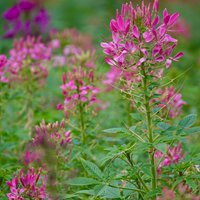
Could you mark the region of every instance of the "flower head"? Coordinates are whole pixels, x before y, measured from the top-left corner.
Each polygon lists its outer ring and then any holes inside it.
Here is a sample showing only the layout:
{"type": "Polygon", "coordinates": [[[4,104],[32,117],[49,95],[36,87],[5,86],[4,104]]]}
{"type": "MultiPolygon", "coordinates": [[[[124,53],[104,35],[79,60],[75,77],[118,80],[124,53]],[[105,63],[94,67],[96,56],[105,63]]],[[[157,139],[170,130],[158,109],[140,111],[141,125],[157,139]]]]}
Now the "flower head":
{"type": "Polygon", "coordinates": [[[46,124],[43,120],[40,125],[35,127],[35,136],[33,141],[33,145],[36,146],[42,145],[46,146],[47,145],[50,147],[65,147],[69,144],[70,144],[72,140],[71,137],[71,131],[65,131],[64,126],[64,122],[58,123],[58,122],[46,124]]]}
{"type": "Polygon", "coordinates": [[[50,60],[51,56],[51,48],[42,43],[40,38],[30,37],[26,37],[25,39],[15,40],[14,42],[13,49],[10,50],[10,57],[7,64],[7,72],[9,73],[8,78],[10,82],[15,81],[25,81],[29,78],[31,78],[26,75],[31,73],[32,79],[37,80],[43,79],[47,77],[48,72],[47,67],[47,62],[50,60]],[[28,73],[24,73],[25,70],[28,73]]]}
{"type": "Polygon", "coordinates": [[[40,169],[37,171],[34,170],[34,168],[30,168],[25,175],[22,170],[20,172],[18,176],[16,174],[12,180],[7,182],[7,184],[9,187],[11,192],[7,194],[8,199],[11,200],[25,200],[27,196],[28,197],[34,199],[42,199],[40,200],[46,199],[46,177],[42,178],[41,174],[42,170],[40,169]]]}
{"type": "Polygon", "coordinates": [[[161,20],[158,14],[158,8],[159,4],[158,0],[154,0],[153,9],[152,9],[150,3],[146,6],[142,0],[142,5],[133,9],[132,3],[128,4],[128,3],[122,5],[121,14],[117,11],[116,15],[116,19],[112,19],[110,23],[110,27],[112,34],[112,41],[108,43],[103,42],[101,45],[104,49],[104,53],[106,54],[106,62],[111,66],[120,67],[118,68],[134,70],[136,66],[137,67],[141,66],[145,61],[145,66],[151,66],[151,68],[155,68],[155,66],[160,66],[165,64],[168,69],[173,61],[178,61],[179,58],[183,56],[182,51],[174,56],[172,55],[173,51],[177,44],[177,40],[171,36],[171,29],[174,24],[179,18],[179,14],[177,13],[171,14],[165,9],[161,20]]]}
{"type": "Polygon", "coordinates": [[[182,106],[186,104],[186,102],[182,100],[182,95],[176,91],[174,87],[170,86],[172,87],[167,87],[162,90],[163,89],[158,89],[157,93],[161,95],[158,99],[153,99],[154,102],[160,102],[158,106],[159,106],[161,110],[161,114],[162,112],[164,116],[169,115],[170,118],[174,118],[181,114],[182,106]]]}
{"type": "Polygon", "coordinates": [[[167,153],[166,155],[159,151],[156,151],[154,156],[156,161],[159,164],[157,170],[159,174],[161,172],[161,168],[167,166],[171,165],[172,164],[177,164],[182,158],[183,160],[183,156],[184,156],[182,152],[182,144],[180,143],[176,146],[168,148],[167,153]]]}
{"type": "Polygon", "coordinates": [[[32,35],[40,35],[45,32],[47,32],[49,24],[50,18],[50,17],[47,11],[41,4],[41,2],[33,0],[19,0],[18,2],[4,12],[3,17],[6,21],[5,26],[5,33],[4,37],[7,38],[12,38],[19,34],[20,35],[25,35],[23,36],[32,35]]]}
{"type": "Polygon", "coordinates": [[[7,80],[5,73],[6,71],[7,57],[5,55],[0,55],[0,82],[8,82],[8,78],[7,80]]]}

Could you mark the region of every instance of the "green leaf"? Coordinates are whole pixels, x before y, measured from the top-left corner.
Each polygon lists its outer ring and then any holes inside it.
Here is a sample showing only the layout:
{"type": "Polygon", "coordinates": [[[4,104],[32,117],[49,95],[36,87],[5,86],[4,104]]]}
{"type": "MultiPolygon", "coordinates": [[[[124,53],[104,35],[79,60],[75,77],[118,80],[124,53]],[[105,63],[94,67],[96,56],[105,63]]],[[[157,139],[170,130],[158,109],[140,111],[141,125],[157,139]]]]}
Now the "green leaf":
{"type": "Polygon", "coordinates": [[[83,166],[89,175],[94,176],[94,177],[102,179],[103,175],[101,171],[97,165],[89,161],[86,161],[82,159],[81,161],[82,161],[83,166]]]}
{"type": "Polygon", "coordinates": [[[163,143],[162,143],[155,145],[156,149],[160,151],[165,154],[168,152],[166,152],[167,150],[167,144],[163,143]]]}
{"type": "Polygon", "coordinates": [[[137,127],[136,126],[132,126],[131,125],[130,130],[134,132],[135,131],[137,127]]]}
{"type": "Polygon", "coordinates": [[[67,194],[65,197],[65,199],[70,199],[78,196],[74,194],[67,194]]]}
{"type": "Polygon", "coordinates": [[[91,195],[95,195],[93,190],[81,190],[75,193],[78,194],[84,194],[91,195]]]}
{"type": "Polygon", "coordinates": [[[183,131],[187,134],[200,133],[200,126],[196,127],[193,127],[189,129],[183,131]]]}
{"type": "Polygon", "coordinates": [[[103,198],[114,199],[119,198],[121,197],[119,189],[115,188],[105,185],[98,191],[97,197],[98,196],[102,196],[103,198]]]}
{"type": "Polygon", "coordinates": [[[161,129],[162,130],[166,130],[170,128],[170,125],[166,123],[162,122],[159,122],[157,125],[157,127],[161,129]]]}
{"type": "Polygon", "coordinates": [[[134,120],[139,121],[143,120],[142,119],[142,116],[138,113],[132,113],[131,116],[134,120]]]}
{"type": "Polygon", "coordinates": [[[194,180],[192,179],[187,178],[186,180],[186,184],[191,188],[194,190],[196,190],[197,186],[194,180]]]}
{"type": "Polygon", "coordinates": [[[98,184],[98,181],[94,179],[90,178],[80,177],[76,177],[78,178],[70,179],[67,183],[70,185],[82,186],[89,185],[93,185],[98,184]]]}
{"type": "Polygon", "coordinates": [[[108,133],[113,133],[126,132],[126,129],[121,127],[117,128],[112,128],[104,130],[103,131],[103,132],[108,133]]]}
{"type": "Polygon", "coordinates": [[[196,119],[196,115],[195,114],[191,114],[187,116],[180,121],[178,125],[184,128],[190,127],[191,126],[195,123],[196,119]]]}

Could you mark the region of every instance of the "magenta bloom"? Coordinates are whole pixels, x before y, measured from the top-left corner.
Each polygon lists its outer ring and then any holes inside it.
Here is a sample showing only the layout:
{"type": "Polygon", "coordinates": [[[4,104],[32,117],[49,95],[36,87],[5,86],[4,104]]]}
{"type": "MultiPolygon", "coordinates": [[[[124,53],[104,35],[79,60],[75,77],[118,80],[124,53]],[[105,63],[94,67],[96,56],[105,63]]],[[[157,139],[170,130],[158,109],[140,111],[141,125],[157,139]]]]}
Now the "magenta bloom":
{"type": "Polygon", "coordinates": [[[5,11],[3,15],[4,19],[8,20],[9,21],[17,20],[19,17],[21,13],[21,12],[20,8],[18,4],[16,4],[10,8],[6,11],[5,11]]]}
{"type": "Polygon", "coordinates": [[[145,62],[145,66],[160,66],[165,64],[168,69],[173,61],[176,61],[183,56],[182,52],[172,56],[173,51],[177,44],[177,40],[170,35],[171,29],[174,24],[177,20],[179,16],[179,13],[169,14],[166,8],[164,11],[162,19],[161,20],[158,14],[158,0],[155,0],[152,9],[150,4],[145,6],[142,0],[142,5],[135,8],[133,8],[132,4],[127,3],[122,5],[121,14],[117,11],[116,15],[116,19],[112,19],[110,23],[110,27],[112,34],[112,41],[108,43],[103,42],[101,45],[104,49],[106,56],[105,60],[109,65],[125,69],[135,70],[135,67],[139,67],[145,62]]]}
{"type": "Polygon", "coordinates": [[[10,188],[11,193],[8,193],[7,196],[9,200],[25,200],[26,198],[27,197],[33,199],[39,199],[41,200],[46,199],[46,177],[42,178],[44,179],[42,181],[41,172],[43,170],[39,169],[38,172],[35,172],[34,168],[31,168],[31,170],[30,168],[26,174],[24,174],[21,169],[19,176],[15,175],[15,176],[12,180],[7,182],[7,184],[10,188]]]}
{"type": "Polygon", "coordinates": [[[26,39],[22,39],[14,41],[13,49],[10,50],[10,57],[7,66],[8,77],[10,82],[15,81],[13,82],[20,81],[25,81],[30,77],[26,77],[23,72],[24,70],[28,70],[32,76],[34,80],[39,80],[44,79],[46,78],[48,73],[47,68],[47,64],[51,57],[51,48],[50,48],[41,42],[40,38],[28,37],[24,38],[26,39]]]}
{"type": "Polygon", "coordinates": [[[63,108],[66,116],[67,118],[69,112],[74,112],[76,109],[77,105],[82,104],[83,104],[88,107],[92,105],[93,103],[97,102],[97,97],[96,97],[100,90],[92,84],[94,79],[93,69],[85,70],[81,67],[74,67],[71,72],[67,72],[69,73],[63,75],[63,85],[61,85],[62,92],[64,96],[64,102],[63,106],[60,104],[57,106],[60,111],[60,108],[63,108]]]}
{"type": "Polygon", "coordinates": [[[182,95],[176,91],[174,87],[170,86],[172,87],[166,87],[164,90],[160,89],[156,92],[162,96],[159,98],[152,101],[158,101],[161,103],[158,105],[161,109],[161,114],[162,112],[164,116],[169,115],[170,118],[174,118],[181,114],[182,106],[186,104],[186,102],[182,100],[182,95]]]}
{"type": "Polygon", "coordinates": [[[36,7],[37,6],[36,3],[30,0],[20,0],[19,5],[19,6],[22,11],[30,11],[36,7]]]}
{"type": "Polygon", "coordinates": [[[166,155],[165,155],[161,152],[160,151],[156,151],[154,157],[155,155],[155,159],[157,163],[158,161],[158,165],[157,172],[160,173],[161,173],[161,168],[167,166],[171,165],[172,164],[177,164],[182,158],[183,160],[182,145],[180,142],[178,145],[174,147],[170,147],[169,150],[168,150],[166,155]]]}
{"type": "Polygon", "coordinates": [[[12,38],[19,34],[24,36],[31,35],[40,35],[45,32],[47,32],[49,24],[50,18],[50,17],[46,9],[41,6],[41,3],[31,0],[19,0],[18,3],[17,3],[10,8],[4,12],[3,17],[6,21],[5,26],[5,32],[4,37],[7,38],[12,38]]]}
{"type": "Polygon", "coordinates": [[[4,55],[0,55],[0,82],[4,82],[4,83],[8,82],[8,78],[7,80],[5,73],[6,73],[6,71],[7,57],[4,55]]]}
{"type": "Polygon", "coordinates": [[[43,121],[40,125],[35,127],[35,136],[33,141],[33,145],[36,146],[49,145],[47,146],[57,148],[61,147],[65,147],[72,142],[71,135],[71,131],[65,131],[64,127],[65,125],[63,120],[61,123],[56,122],[47,124],[43,121]]]}
{"type": "Polygon", "coordinates": [[[46,32],[48,25],[49,25],[50,17],[46,9],[40,9],[38,13],[35,17],[34,19],[35,23],[39,26],[39,30],[41,33],[46,32]]]}

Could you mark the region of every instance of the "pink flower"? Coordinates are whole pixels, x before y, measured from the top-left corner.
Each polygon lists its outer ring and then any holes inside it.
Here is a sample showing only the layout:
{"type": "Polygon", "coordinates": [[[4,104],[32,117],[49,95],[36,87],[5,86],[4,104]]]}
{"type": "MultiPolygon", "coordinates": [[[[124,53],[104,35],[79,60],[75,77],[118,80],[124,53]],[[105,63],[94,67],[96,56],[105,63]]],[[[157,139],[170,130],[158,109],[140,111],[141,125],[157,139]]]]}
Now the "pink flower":
{"type": "Polygon", "coordinates": [[[186,102],[182,100],[182,95],[176,91],[174,87],[173,86],[169,87],[165,87],[167,88],[163,89],[164,90],[160,89],[156,92],[161,95],[158,99],[154,99],[151,101],[156,102],[160,102],[160,104],[158,105],[160,108],[161,114],[162,112],[165,117],[168,113],[170,118],[174,118],[181,114],[182,106],[186,104],[186,102]]]}
{"type": "Polygon", "coordinates": [[[182,145],[180,142],[177,146],[171,147],[168,149],[168,146],[167,148],[168,150],[166,155],[165,155],[161,152],[157,150],[154,155],[155,159],[158,164],[157,172],[160,173],[161,173],[161,168],[167,166],[171,165],[172,164],[176,164],[182,159],[183,159],[182,149],[182,145]]]}
{"type": "Polygon", "coordinates": [[[6,71],[7,57],[5,55],[1,55],[0,53],[0,82],[5,82],[3,83],[8,82],[8,80],[6,76],[6,71]]]}
{"type": "Polygon", "coordinates": [[[106,55],[106,61],[111,67],[113,66],[125,69],[129,68],[129,66],[135,66],[139,67],[145,62],[147,66],[156,66],[161,64],[165,64],[168,69],[173,61],[178,61],[183,55],[182,51],[174,56],[171,56],[172,53],[166,52],[166,49],[177,44],[177,40],[173,38],[170,34],[171,34],[173,25],[178,21],[179,13],[169,14],[166,8],[163,12],[163,19],[161,20],[158,14],[159,0],[154,0],[153,7],[152,10],[149,3],[146,7],[143,1],[141,6],[134,8],[131,3],[122,5],[121,16],[117,10],[116,19],[112,19],[110,23],[110,27],[112,34],[112,41],[107,43],[102,41],[101,45],[103,48],[106,55]],[[127,49],[127,44],[131,44],[133,50],[127,49]],[[154,48],[152,53],[152,47],[154,48]]]}
{"type": "Polygon", "coordinates": [[[175,200],[176,198],[175,192],[174,191],[167,188],[165,188],[162,190],[163,194],[162,197],[158,197],[157,200],[175,200]]]}
{"type": "Polygon", "coordinates": [[[7,182],[8,187],[9,186],[11,193],[8,193],[7,196],[9,200],[24,200],[27,198],[25,197],[36,199],[42,199],[40,200],[46,199],[47,195],[46,194],[46,177],[43,178],[43,181],[42,179],[41,174],[42,170],[40,169],[39,168],[38,172],[35,172],[34,168],[30,168],[26,174],[25,175],[21,169],[19,176],[15,175],[15,176],[12,180],[7,182]],[[41,181],[43,182],[41,183],[40,183],[41,181]]]}
{"type": "Polygon", "coordinates": [[[20,81],[25,81],[31,77],[26,77],[23,72],[25,70],[29,70],[30,73],[33,79],[37,80],[44,79],[46,78],[48,73],[47,68],[47,64],[51,57],[51,49],[41,42],[40,38],[28,37],[24,38],[26,39],[15,40],[14,42],[13,49],[10,50],[10,57],[8,61],[7,67],[7,71],[9,74],[9,80],[10,82],[15,81],[13,82],[20,81]]]}
{"type": "Polygon", "coordinates": [[[36,152],[32,152],[28,150],[26,151],[25,152],[23,156],[24,164],[27,165],[28,165],[33,162],[41,160],[40,159],[40,154],[36,152]]]}
{"type": "Polygon", "coordinates": [[[24,36],[31,35],[39,35],[42,33],[46,32],[48,29],[50,18],[45,8],[41,7],[41,5],[39,2],[30,0],[18,0],[18,2],[4,12],[3,17],[6,20],[5,25],[5,33],[4,37],[7,38],[12,38],[18,35],[19,34],[24,36]]]}
{"type": "Polygon", "coordinates": [[[58,122],[46,124],[43,120],[40,125],[35,127],[35,136],[33,140],[33,145],[35,146],[39,146],[45,144],[49,146],[50,147],[58,148],[61,147],[65,147],[69,144],[70,144],[72,140],[71,137],[71,131],[69,131],[65,132],[64,126],[64,122],[58,123],[58,122]]]}

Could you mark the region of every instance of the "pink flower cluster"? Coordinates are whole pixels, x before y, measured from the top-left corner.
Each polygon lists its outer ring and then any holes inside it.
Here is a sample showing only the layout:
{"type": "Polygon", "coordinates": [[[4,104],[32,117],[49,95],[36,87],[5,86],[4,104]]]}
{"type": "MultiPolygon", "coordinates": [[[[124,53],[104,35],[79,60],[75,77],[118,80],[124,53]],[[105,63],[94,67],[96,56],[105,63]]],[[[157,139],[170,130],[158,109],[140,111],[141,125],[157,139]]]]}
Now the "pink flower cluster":
{"type": "Polygon", "coordinates": [[[6,32],[4,36],[6,38],[13,38],[18,34],[26,36],[27,35],[39,35],[42,33],[46,32],[49,24],[50,18],[48,13],[46,9],[42,6],[40,1],[34,0],[17,0],[17,4],[16,2],[12,7],[8,9],[4,12],[3,17],[6,21],[5,26],[5,32],[6,32]]]}
{"type": "Polygon", "coordinates": [[[61,110],[63,109],[67,118],[68,118],[68,114],[69,112],[73,112],[78,104],[83,104],[87,106],[91,105],[97,101],[96,95],[99,93],[99,89],[93,85],[94,78],[93,69],[91,68],[83,69],[83,67],[74,67],[71,72],[67,72],[69,73],[63,75],[63,84],[61,87],[65,100],[64,101],[64,105],[60,104],[57,105],[57,109],[61,110]]]}
{"type": "Polygon", "coordinates": [[[163,12],[163,19],[160,19],[158,12],[158,0],[154,0],[153,7],[151,9],[151,5],[145,6],[143,0],[141,6],[138,6],[134,9],[131,2],[130,4],[127,3],[122,5],[121,15],[117,10],[116,19],[112,19],[110,23],[110,27],[112,32],[112,41],[108,43],[103,42],[101,45],[104,49],[104,53],[106,54],[106,62],[111,66],[122,68],[125,70],[134,70],[145,63],[145,66],[151,66],[155,70],[156,68],[165,64],[168,69],[173,61],[176,61],[184,55],[180,52],[174,56],[172,56],[173,51],[177,44],[177,40],[173,38],[170,34],[172,27],[179,17],[179,13],[169,14],[166,8],[163,12]]]}
{"type": "Polygon", "coordinates": [[[72,64],[76,64],[76,66],[78,61],[80,63],[84,61],[86,66],[89,65],[93,65],[94,67],[94,61],[90,58],[94,57],[94,49],[92,46],[91,38],[88,35],[80,34],[74,29],[67,29],[62,32],[58,32],[54,33],[52,31],[50,35],[52,39],[50,45],[54,51],[54,57],[52,58],[53,62],[53,66],[58,67],[65,67],[72,64]]]}
{"type": "Polygon", "coordinates": [[[135,71],[123,71],[122,69],[114,67],[111,67],[109,71],[106,74],[106,76],[104,80],[103,79],[103,84],[104,84],[108,87],[106,88],[108,91],[116,87],[121,90],[131,89],[130,88],[132,83],[136,82],[140,82],[140,77],[138,76],[134,76],[136,75],[135,71]],[[120,83],[119,85],[120,81],[124,82],[121,85],[120,83]]]}
{"type": "Polygon", "coordinates": [[[61,148],[66,150],[66,148],[72,141],[71,135],[71,131],[65,131],[65,125],[64,121],[46,124],[43,120],[39,126],[35,126],[35,135],[32,141],[29,143],[25,152],[23,155],[23,161],[25,165],[28,165],[32,163],[42,164],[43,167],[47,164],[43,162],[45,156],[49,156],[44,154],[48,153],[46,152],[49,148],[55,150],[55,153],[62,153],[61,148]]]}
{"type": "Polygon", "coordinates": [[[156,163],[158,164],[157,172],[160,173],[161,173],[161,168],[167,166],[171,165],[172,164],[176,164],[182,159],[183,159],[182,149],[182,145],[180,142],[177,146],[171,147],[167,149],[167,153],[166,155],[161,152],[157,150],[154,155],[156,163]]]}
{"type": "Polygon", "coordinates": [[[25,200],[28,198],[32,199],[36,199],[41,200],[46,199],[46,177],[42,178],[41,175],[42,170],[40,168],[36,173],[34,169],[35,168],[30,168],[25,175],[21,170],[18,177],[16,174],[12,180],[7,182],[7,184],[9,187],[11,192],[7,194],[8,199],[11,200],[25,200]]]}
{"type": "Polygon", "coordinates": [[[189,187],[189,186],[182,182],[178,185],[178,189],[177,193],[174,191],[166,187],[164,189],[163,187],[162,194],[163,192],[162,196],[158,197],[157,200],[174,200],[179,199],[196,200],[200,200],[200,197],[193,194],[192,195],[192,191],[189,187]]]}
{"type": "Polygon", "coordinates": [[[61,123],[56,122],[47,124],[44,121],[40,123],[40,126],[36,126],[35,129],[35,136],[33,140],[33,144],[37,146],[37,145],[41,145],[46,144],[50,146],[59,146],[64,147],[68,144],[70,144],[72,140],[71,137],[71,131],[67,131],[67,133],[64,129],[65,124],[63,120],[61,123]]]}
{"type": "Polygon", "coordinates": [[[22,39],[14,41],[14,44],[13,49],[10,50],[10,57],[7,64],[7,70],[9,81],[25,81],[31,78],[33,80],[43,79],[47,77],[48,73],[47,66],[47,62],[50,60],[51,56],[51,48],[42,43],[40,38],[30,37],[29,36],[24,39],[22,39]],[[27,77],[29,76],[26,74],[31,74],[31,77],[27,77]]]}
{"type": "Polygon", "coordinates": [[[5,75],[7,61],[7,57],[4,55],[0,55],[0,82],[5,82],[3,83],[8,82],[8,80],[5,75]]]}
{"type": "Polygon", "coordinates": [[[182,106],[186,104],[186,102],[182,100],[182,95],[176,91],[174,87],[172,85],[171,87],[167,87],[162,90],[163,89],[160,89],[156,92],[161,95],[158,99],[154,99],[153,101],[158,101],[161,103],[158,105],[161,109],[161,113],[165,114],[164,115],[164,116],[169,115],[170,118],[174,118],[181,114],[182,106]]]}

